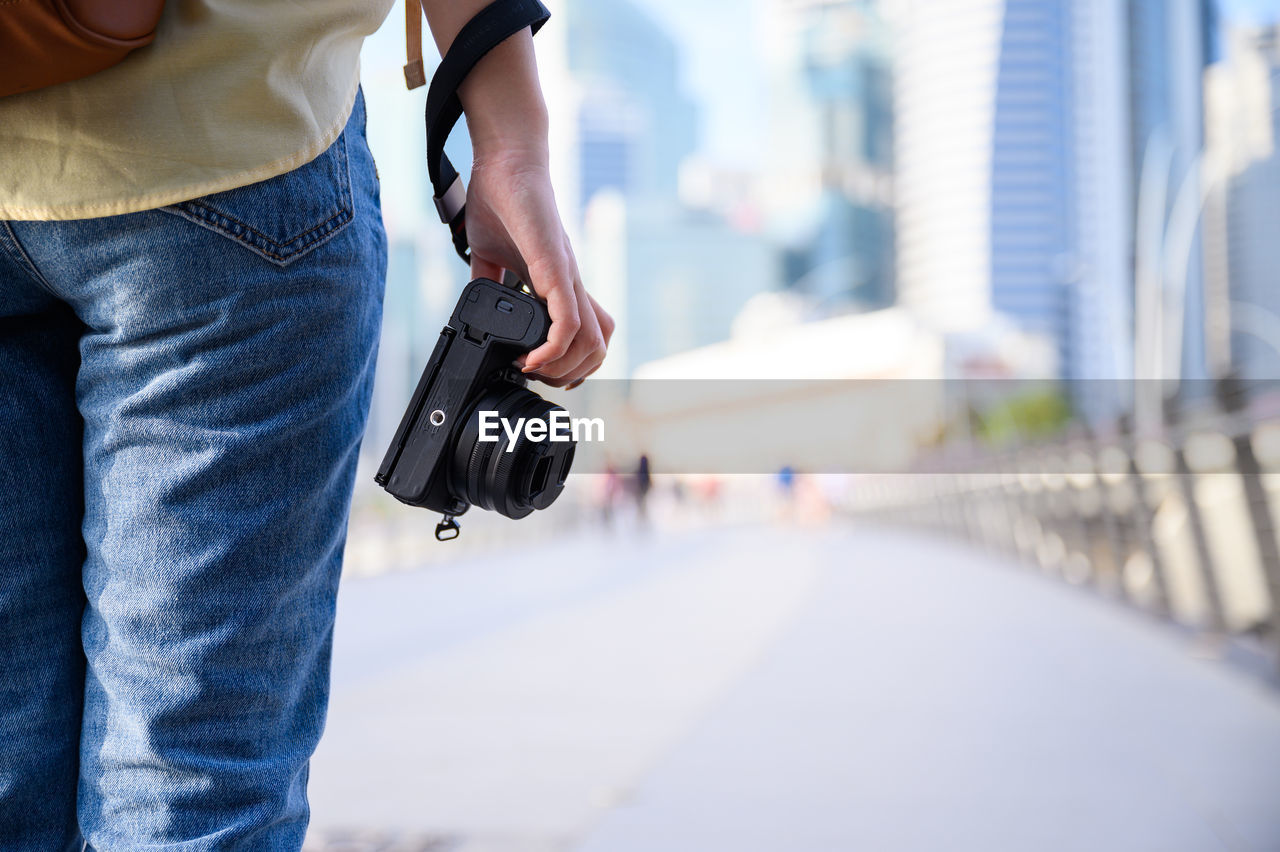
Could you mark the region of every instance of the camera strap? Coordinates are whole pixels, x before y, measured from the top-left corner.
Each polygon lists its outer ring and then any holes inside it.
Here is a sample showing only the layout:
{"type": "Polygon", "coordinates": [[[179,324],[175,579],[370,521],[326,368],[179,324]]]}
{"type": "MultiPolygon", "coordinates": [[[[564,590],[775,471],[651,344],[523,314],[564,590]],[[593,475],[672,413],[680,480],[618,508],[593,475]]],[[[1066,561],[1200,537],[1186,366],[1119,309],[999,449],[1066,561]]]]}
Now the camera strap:
{"type": "MultiPolygon", "coordinates": [[[[551,15],[539,0],[497,0],[483,9],[461,29],[433,75],[428,92],[425,111],[428,171],[437,210],[442,222],[450,228],[455,249],[464,262],[471,262],[465,222],[466,191],[463,181],[445,153],[445,142],[463,113],[463,107],[458,95],[458,89],[476,64],[494,48],[511,36],[527,28],[536,33],[551,15]]],[[[408,62],[405,67],[406,83],[411,90],[426,83],[422,57],[421,0],[407,0],[406,14],[408,62]]]]}

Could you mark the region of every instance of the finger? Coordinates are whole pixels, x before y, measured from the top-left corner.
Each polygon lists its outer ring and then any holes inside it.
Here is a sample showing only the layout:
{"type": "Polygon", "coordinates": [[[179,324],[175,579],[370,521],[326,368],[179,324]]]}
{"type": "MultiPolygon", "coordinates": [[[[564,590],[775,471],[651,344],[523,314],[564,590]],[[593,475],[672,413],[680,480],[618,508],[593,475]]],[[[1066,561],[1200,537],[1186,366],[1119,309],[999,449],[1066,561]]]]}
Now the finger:
{"type": "Polygon", "coordinates": [[[540,375],[550,379],[563,379],[575,371],[597,349],[602,347],[603,341],[594,312],[581,285],[576,285],[574,291],[580,320],[579,328],[566,352],[559,358],[542,364],[537,371],[540,375]]]}
{"type": "Polygon", "coordinates": [[[614,330],[614,322],[607,312],[602,309],[590,294],[584,292],[587,300],[593,308],[593,312],[600,327],[603,343],[597,350],[587,355],[579,366],[569,373],[556,380],[557,386],[562,386],[568,389],[576,388],[589,376],[595,373],[602,365],[606,357],[608,344],[614,330]]]}
{"type": "Polygon", "coordinates": [[[590,293],[586,293],[587,297],[592,307],[603,335],[606,348],[611,341],[613,335],[616,328],[616,323],[612,317],[596,300],[590,293]]]}
{"type": "Polygon", "coordinates": [[[574,288],[579,307],[580,326],[571,345],[563,356],[540,366],[537,371],[539,375],[548,379],[561,380],[558,384],[562,384],[564,379],[575,373],[584,363],[593,359],[602,360],[605,348],[603,337],[595,312],[584,289],[579,285],[574,288]]]}
{"type": "Polygon", "coordinates": [[[545,377],[538,375],[539,380],[548,385],[561,388],[575,387],[589,376],[597,371],[603,363],[604,357],[603,352],[593,352],[584,359],[575,369],[561,376],[555,377],[545,377]]]}
{"type": "Polygon", "coordinates": [[[599,355],[590,357],[571,373],[556,380],[557,386],[569,390],[577,388],[590,376],[597,372],[605,361],[603,353],[599,355]]]}
{"type": "Polygon", "coordinates": [[[546,300],[549,315],[552,323],[545,343],[528,353],[524,370],[528,372],[540,372],[547,365],[565,357],[579,332],[581,325],[580,308],[574,285],[574,276],[566,263],[558,263],[548,270],[531,264],[530,271],[533,280],[529,282],[535,293],[546,300]]]}
{"type": "Polygon", "coordinates": [[[581,384],[585,379],[599,370],[605,360],[607,351],[605,347],[601,347],[589,353],[577,367],[570,372],[554,380],[556,386],[571,389],[581,384]]]}

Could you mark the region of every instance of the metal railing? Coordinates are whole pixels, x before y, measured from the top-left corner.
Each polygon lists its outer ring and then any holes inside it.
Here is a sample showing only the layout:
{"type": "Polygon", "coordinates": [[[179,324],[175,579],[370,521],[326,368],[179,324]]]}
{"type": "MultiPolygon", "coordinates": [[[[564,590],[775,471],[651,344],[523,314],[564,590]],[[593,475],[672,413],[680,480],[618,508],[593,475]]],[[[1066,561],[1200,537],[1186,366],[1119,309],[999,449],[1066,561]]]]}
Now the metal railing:
{"type": "Polygon", "coordinates": [[[1017,557],[1073,584],[1091,584],[1131,605],[1214,638],[1238,637],[1273,657],[1273,672],[1280,668],[1280,418],[1245,411],[1227,412],[1215,406],[1183,415],[1151,437],[1119,429],[1112,435],[1077,435],[996,454],[950,460],[941,468],[950,472],[863,477],[848,506],[857,515],[884,522],[932,528],[1017,557]]]}

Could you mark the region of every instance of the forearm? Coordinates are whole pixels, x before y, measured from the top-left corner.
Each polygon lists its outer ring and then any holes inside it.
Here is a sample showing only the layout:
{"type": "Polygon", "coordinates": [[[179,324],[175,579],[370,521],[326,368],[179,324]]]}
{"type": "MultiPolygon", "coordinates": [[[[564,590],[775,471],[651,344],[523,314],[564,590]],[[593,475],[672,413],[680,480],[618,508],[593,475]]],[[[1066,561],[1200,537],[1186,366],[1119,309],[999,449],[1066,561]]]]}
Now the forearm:
{"type": "MultiPolygon", "coordinates": [[[[466,228],[473,276],[502,280],[504,271],[512,271],[546,302],[551,324],[544,343],[522,357],[522,370],[555,386],[576,387],[601,364],[614,328],[613,321],[585,289],[556,205],[549,172],[547,111],[539,84],[531,31],[527,28],[498,45],[475,66],[459,90],[473,144],[474,157],[467,192],[466,228]]],[[[490,0],[422,0],[436,44],[444,55],[460,31],[490,0]]]]}
{"type": "MultiPolygon", "coordinates": [[[[459,89],[459,96],[463,104],[474,149],[480,154],[516,145],[521,147],[546,150],[547,113],[539,81],[531,32],[526,29],[497,46],[477,64],[459,89]]],[[[463,26],[491,0],[421,0],[432,34],[442,56],[463,26]]]]}

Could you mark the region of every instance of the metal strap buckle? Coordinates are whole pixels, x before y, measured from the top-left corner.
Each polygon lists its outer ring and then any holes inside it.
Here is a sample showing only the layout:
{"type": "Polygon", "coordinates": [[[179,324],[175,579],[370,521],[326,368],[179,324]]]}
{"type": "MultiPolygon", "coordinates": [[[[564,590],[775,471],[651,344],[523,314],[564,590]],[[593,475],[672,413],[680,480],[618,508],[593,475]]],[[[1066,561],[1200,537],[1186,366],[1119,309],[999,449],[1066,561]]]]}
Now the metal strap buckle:
{"type": "Polygon", "coordinates": [[[452,223],[465,206],[466,202],[466,192],[464,184],[459,175],[441,197],[434,197],[434,202],[442,222],[447,225],[452,223]]]}

